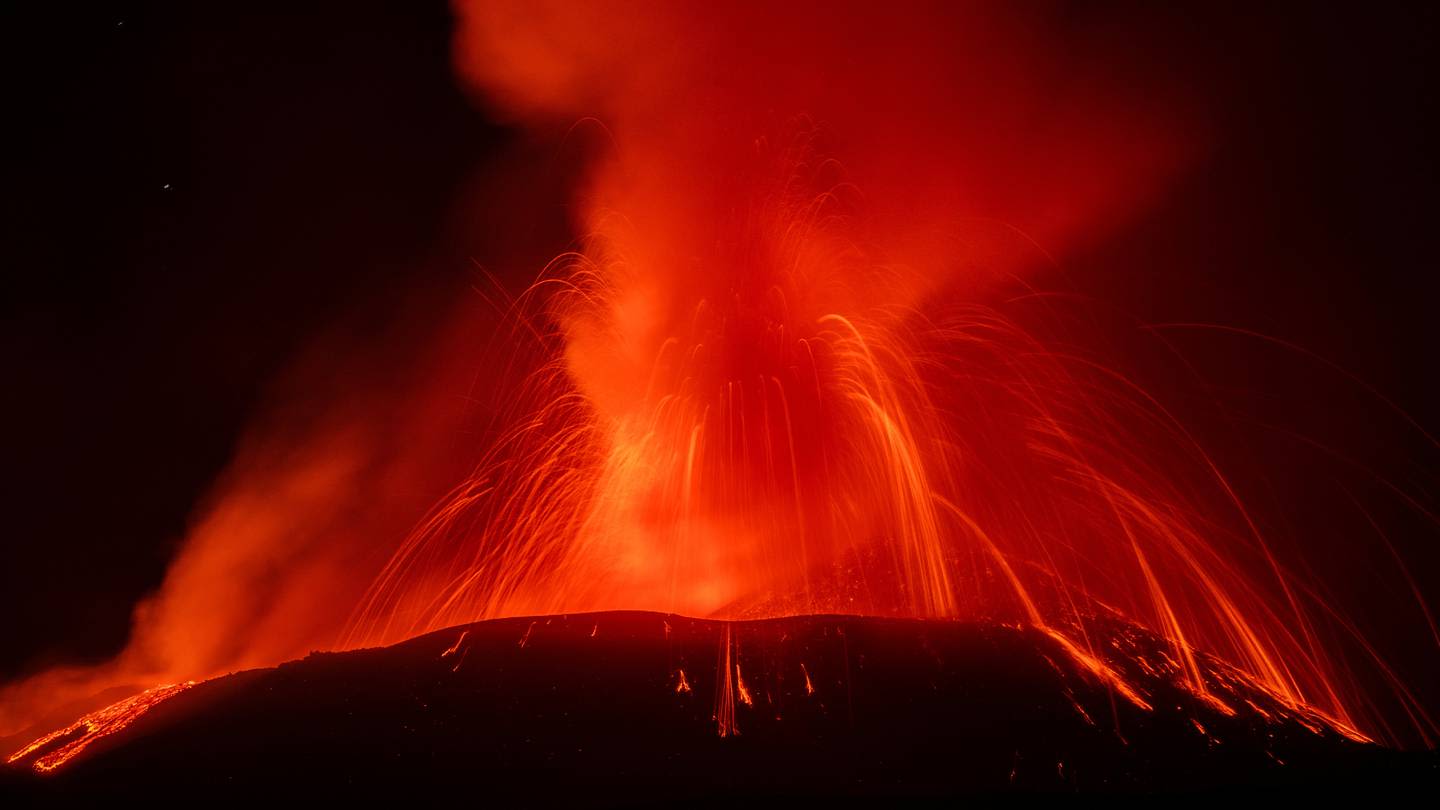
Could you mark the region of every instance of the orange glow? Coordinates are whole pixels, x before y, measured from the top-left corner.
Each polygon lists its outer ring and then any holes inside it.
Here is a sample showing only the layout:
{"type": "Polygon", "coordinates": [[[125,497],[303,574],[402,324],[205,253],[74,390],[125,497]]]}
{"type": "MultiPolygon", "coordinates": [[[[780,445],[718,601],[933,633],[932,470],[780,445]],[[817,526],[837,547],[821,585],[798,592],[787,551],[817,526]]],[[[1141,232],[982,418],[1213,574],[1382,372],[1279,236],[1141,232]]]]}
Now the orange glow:
{"type": "Polygon", "coordinates": [[[41,773],[56,770],[98,740],[121,731],[163,701],[193,686],[194,682],[176,684],[156,687],[97,711],[86,715],[71,725],[41,737],[8,757],[7,764],[21,763],[38,753],[32,764],[34,770],[41,773]]]}
{"type": "MultiPolygon", "coordinates": [[[[843,68],[819,87],[712,61],[714,21],[663,4],[621,19],[608,11],[461,3],[460,72],[525,119],[601,114],[614,154],[595,169],[582,212],[583,249],[557,260],[515,304],[516,333],[539,334],[543,361],[527,381],[534,400],[483,466],[407,540],[372,587],[344,641],[371,645],[478,618],[628,608],[735,619],[822,612],[1016,621],[1044,630],[1083,666],[1139,707],[1148,705],[1104,659],[1093,618],[1109,608],[1167,638],[1175,676],[1201,700],[1226,710],[1196,661],[1202,650],[1230,661],[1293,708],[1310,707],[1342,728],[1353,729],[1352,707],[1287,573],[1206,451],[1136,381],[1042,339],[985,300],[987,279],[1035,260],[1032,245],[987,243],[981,254],[915,234],[917,226],[974,235],[953,217],[978,207],[1024,225],[1029,238],[1054,251],[1107,229],[1180,164],[1189,140],[1156,121],[1126,116],[1095,130],[1095,109],[1116,109],[1124,94],[1084,83],[1072,88],[1085,110],[1059,105],[1067,137],[1022,160],[978,134],[973,120],[1007,115],[1054,74],[1043,35],[1001,15],[955,12],[957,26],[936,40],[921,14],[867,39],[839,35],[876,19],[793,9],[764,14],[742,5],[727,22],[756,31],[757,65],[770,47],[834,66],[852,42],[906,44],[884,58],[917,68],[899,85],[891,73],[843,68]],[[948,69],[1002,59],[976,42],[969,52],[948,39],[961,21],[1015,36],[1003,72],[983,88],[926,80],[943,61],[948,69]],[[780,105],[826,123],[766,123],[756,110],[780,105]],[[1045,161],[1085,162],[1107,182],[1082,184],[1045,161]],[[889,96],[925,107],[926,127],[910,129],[889,96]],[[1036,198],[1016,201],[999,190],[1017,177],[1035,177],[1036,198]],[[805,42],[766,34],[804,27],[818,28],[805,42]],[[855,92],[896,117],[854,109],[855,92]],[[919,177],[950,173],[955,181],[941,189],[919,177]],[[613,34],[612,47],[594,48],[598,30],[613,34]]],[[[720,732],[733,733],[732,674],[726,662],[716,697],[720,732]]]]}
{"type": "MultiPolygon", "coordinates": [[[[1182,172],[1204,141],[1182,92],[1108,80],[1102,53],[1062,49],[1057,26],[1005,4],[918,4],[901,12],[803,3],[701,5],[672,3],[458,2],[456,69],[485,106],[538,132],[603,130],[604,146],[575,202],[579,249],[556,260],[509,306],[501,340],[525,375],[485,458],[396,545],[414,515],[374,493],[431,491],[443,446],[463,432],[450,404],[471,386],[461,354],[480,327],[470,323],[439,331],[435,377],[402,396],[334,394],[336,414],[297,438],[292,428],[260,430],[199,518],[159,593],[138,610],[131,647],[109,667],[55,671],[6,688],[9,726],[40,715],[47,705],[115,683],[205,676],[329,648],[386,644],[458,624],[494,618],[629,608],[728,619],[831,613],[1013,623],[1037,629],[1127,702],[1150,708],[1115,659],[1132,659],[1185,685],[1199,700],[1233,714],[1204,657],[1217,657],[1299,716],[1362,741],[1376,728],[1317,626],[1326,609],[1286,564],[1206,450],[1145,387],[1006,306],[1040,270],[1121,227],[1182,172]],[[1111,655],[1117,621],[1139,624],[1166,642],[1165,661],[1111,655]],[[431,425],[435,437],[407,445],[412,424],[431,425]]],[[[24,754],[83,729],[84,735],[35,761],[45,771],[189,684],[153,689],[35,742],[24,754]]],[[[728,630],[717,675],[714,717],[720,737],[738,734],[735,703],[754,706],[728,630]]],[[[675,669],[675,693],[692,692],[684,669],[675,669]]]]}

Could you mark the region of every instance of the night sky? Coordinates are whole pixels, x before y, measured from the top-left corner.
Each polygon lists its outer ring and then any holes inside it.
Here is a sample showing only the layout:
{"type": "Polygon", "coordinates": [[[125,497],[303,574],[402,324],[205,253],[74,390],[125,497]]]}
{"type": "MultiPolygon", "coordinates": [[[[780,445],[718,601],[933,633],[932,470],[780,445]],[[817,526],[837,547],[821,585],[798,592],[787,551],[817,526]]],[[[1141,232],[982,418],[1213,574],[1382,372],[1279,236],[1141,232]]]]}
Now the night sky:
{"type": "MultiPolygon", "coordinates": [[[[385,324],[415,295],[466,295],[475,260],[513,268],[566,249],[565,187],[577,169],[556,152],[533,148],[471,104],[452,76],[445,3],[396,3],[218,4],[199,3],[11,4],[5,12],[6,154],[3,325],[4,540],[0,560],[0,679],[57,662],[100,660],[123,646],[134,601],[156,588],[193,511],[277,377],[306,342],[338,321],[385,324]],[[494,224],[506,177],[554,187],[494,224]]],[[[1068,262],[1054,282],[1146,323],[1208,323],[1238,326],[1291,341],[1358,375],[1428,429],[1440,429],[1440,389],[1434,374],[1435,161],[1434,10],[1300,3],[1218,12],[1207,4],[1075,3],[1070,13],[1076,27],[1126,20],[1123,30],[1215,101],[1205,112],[1218,135],[1201,165],[1127,230],[1068,262]]],[[[1320,364],[1222,335],[1176,336],[1229,408],[1250,422],[1326,437],[1335,453],[1421,493],[1440,494],[1440,454],[1377,399],[1320,364]]],[[[1272,463],[1256,486],[1295,536],[1321,536],[1306,516],[1333,479],[1282,448],[1219,438],[1221,460],[1259,454],[1272,463]]],[[[1396,513],[1391,537],[1424,594],[1440,595],[1435,528],[1396,513]]],[[[1415,615],[1362,617],[1370,633],[1421,619],[1415,615]]],[[[1164,381],[1164,360],[1139,354],[1132,361],[1164,381]]],[[[1378,584],[1361,573],[1339,587],[1360,595],[1378,584]]],[[[1437,674],[1432,660],[1408,662],[1412,672],[1437,674]]],[[[1314,566],[1325,574],[1325,548],[1316,548],[1314,566]]]]}

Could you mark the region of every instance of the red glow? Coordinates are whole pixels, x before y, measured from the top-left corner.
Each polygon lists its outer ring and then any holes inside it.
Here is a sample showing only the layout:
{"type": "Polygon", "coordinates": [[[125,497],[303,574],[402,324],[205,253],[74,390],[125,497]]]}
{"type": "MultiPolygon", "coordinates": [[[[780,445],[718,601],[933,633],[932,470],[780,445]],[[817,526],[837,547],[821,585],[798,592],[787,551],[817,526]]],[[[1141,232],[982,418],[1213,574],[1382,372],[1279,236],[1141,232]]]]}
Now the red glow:
{"type": "MultiPolygon", "coordinates": [[[[748,617],[830,612],[1019,621],[1045,629],[1071,654],[1139,706],[1145,702],[1111,670],[1085,628],[1103,604],[1169,638],[1178,674],[1200,698],[1218,703],[1195,658],[1202,649],[1234,662],[1292,706],[1313,706],[1359,736],[1294,586],[1207,455],[1143,388],[1101,366],[1049,345],[985,302],[983,273],[1022,271],[1032,252],[993,244],[979,258],[961,241],[916,237],[917,230],[966,234],[954,218],[976,208],[999,213],[1052,250],[1109,226],[1185,154],[1187,138],[1145,119],[1104,117],[1098,111],[1128,108],[1115,90],[1060,80],[1043,32],[990,13],[956,12],[943,43],[917,18],[857,39],[845,35],[877,18],[840,19],[807,9],[778,22],[742,9],[716,29],[756,27],[755,66],[789,54],[838,69],[820,85],[787,83],[721,60],[713,23],[663,5],[619,23],[606,11],[551,13],[466,4],[460,70],[528,116],[602,111],[615,150],[585,194],[585,249],[556,263],[517,303],[515,314],[551,354],[529,380],[534,403],[475,476],[407,541],[372,589],[346,643],[377,643],[484,617],[611,609],[649,609],[704,616],[748,617]],[[1063,86],[1066,100],[1045,111],[1063,122],[1065,137],[1040,144],[995,144],[982,127],[1033,104],[1025,89],[1063,86]],[[951,31],[1013,34],[1002,56],[976,41],[950,42],[951,31]],[[824,126],[765,124],[767,110],[805,110],[824,126]],[[1086,184],[1057,169],[1081,163],[1106,182],[1086,184]],[[982,87],[955,81],[968,68],[996,76],[982,87]],[[804,28],[816,27],[802,42],[778,34],[804,28]],[[1016,200],[1006,190],[1018,183],[1036,192],[1016,200]],[[820,143],[831,130],[842,144],[833,153],[820,143]],[[597,50],[597,30],[614,34],[597,50]]],[[[733,732],[730,700],[716,709],[722,735],[733,732]]]]}
{"type": "MultiPolygon", "coordinates": [[[[507,312],[516,356],[538,355],[500,437],[481,464],[413,530],[373,580],[351,537],[380,533],[354,512],[381,460],[400,459],[386,480],[434,475],[434,447],[396,449],[384,442],[411,421],[453,421],[442,406],[465,371],[458,365],[397,404],[360,402],[353,423],[329,423],[294,443],[265,440],[222,486],[157,597],[139,611],[133,646],[110,668],[53,673],[9,689],[6,702],[25,707],[126,679],[200,677],[301,654],[313,646],[370,646],[485,618],[626,609],[732,619],[831,613],[996,621],[1038,628],[1125,701],[1150,706],[1121,670],[1110,623],[1117,615],[1166,639],[1170,660],[1145,663],[1225,712],[1229,693],[1202,656],[1216,656],[1293,712],[1362,740],[1377,731],[1316,624],[1322,616],[1300,575],[1285,566],[1209,454],[1144,386],[1072,346],[1041,335],[995,300],[995,290],[1116,229],[1172,181],[1203,142],[1180,93],[1164,109],[1146,101],[1156,88],[1110,83],[1102,54],[1065,55],[1050,24],[1004,5],[911,7],[907,13],[739,4],[701,15],[680,4],[461,3],[456,68],[488,105],[542,132],[595,116],[607,147],[577,200],[582,249],[556,260],[507,312]],[[323,539],[301,549],[286,543],[298,526],[323,539]],[[252,583],[274,576],[273,600],[253,597],[252,583]]],[[[735,704],[754,705],[727,635],[714,717],[720,736],[739,734],[735,704]]],[[[128,723],[87,717],[87,740],[128,723]]],[[[692,692],[683,668],[675,670],[674,692],[692,692]]],[[[469,325],[446,332],[444,340],[469,340],[469,325]]],[[[140,712],[170,693],[144,692],[140,712]]],[[[444,656],[463,660],[463,635],[444,656]]]]}
{"type": "Polygon", "coordinates": [[[59,768],[99,739],[122,730],[168,698],[193,686],[193,681],[178,684],[159,686],[84,716],[71,725],[41,737],[8,757],[7,763],[12,764],[34,758],[32,766],[37,772],[48,772],[59,768]]]}

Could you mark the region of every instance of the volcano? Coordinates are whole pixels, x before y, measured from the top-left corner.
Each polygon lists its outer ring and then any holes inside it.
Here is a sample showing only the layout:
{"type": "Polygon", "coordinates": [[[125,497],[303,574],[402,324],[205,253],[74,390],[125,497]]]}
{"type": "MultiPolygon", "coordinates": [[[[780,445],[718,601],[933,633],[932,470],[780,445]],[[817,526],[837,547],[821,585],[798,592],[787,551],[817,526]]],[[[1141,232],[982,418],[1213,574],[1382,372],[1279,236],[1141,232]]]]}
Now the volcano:
{"type": "Polygon", "coordinates": [[[729,623],[642,612],[607,612],[492,620],[442,630],[387,647],[313,655],[287,664],[144,693],[125,703],[142,707],[111,733],[83,723],[11,758],[6,788],[36,797],[191,795],[410,797],[477,791],[503,800],[621,802],[760,795],[929,796],[971,792],[1207,790],[1228,788],[1434,785],[1440,766],[1435,753],[1406,754],[1349,739],[1317,715],[1289,706],[1214,658],[1202,657],[1214,698],[1203,700],[1177,685],[1163,642],[1117,619],[1095,658],[1036,628],[990,623],[823,615],[729,623]],[[68,745],[73,755],[56,766],[55,753],[68,745]]]}

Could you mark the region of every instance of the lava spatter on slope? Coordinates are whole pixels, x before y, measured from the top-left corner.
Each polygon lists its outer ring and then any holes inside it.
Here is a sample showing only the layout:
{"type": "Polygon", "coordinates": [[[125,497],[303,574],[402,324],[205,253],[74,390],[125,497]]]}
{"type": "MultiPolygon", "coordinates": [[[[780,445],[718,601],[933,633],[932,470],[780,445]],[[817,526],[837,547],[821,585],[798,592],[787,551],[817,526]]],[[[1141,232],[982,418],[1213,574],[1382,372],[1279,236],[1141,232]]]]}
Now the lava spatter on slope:
{"type": "Polygon", "coordinates": [[[52,771],[62,766],[98,740],[121,731],[143,716],[158,704],[195,685],[191,682],[158,686],[85,715],[70,725],[45,735],[7,757],[7,765],[27,764],[40,773],[52,771]]]}
{"type": "MultiPolygon", "coordinates": [[[[1043,629],[989,623],[821,615],[729,623],[647,613],[621,612],[495,620],[439,631],[394,646],[311,656],[303,660],[206,682],[168,695],[163,716],[140,717],[28,787],[44,795],[137,794],[156,788],[209,790],[244,774],[243,791],[328,795],[415,795],[476,786],[499,798],[635,800],[785,792],[928,795],[980,790],[1185,789],[1264,784],[1333,783],[1383,774],[1417,778],[1435,763],[1360,742],[1321,716],[1300,712],[1210,656],[1197,657],[1221,709],[1176,681],[1166,644],[1136,627],[1113,623],[1110,643],[1096,645],[1105,675],[1043,629]]],[[[38,747],[15,764],[32,765],[38,747]]]]}

